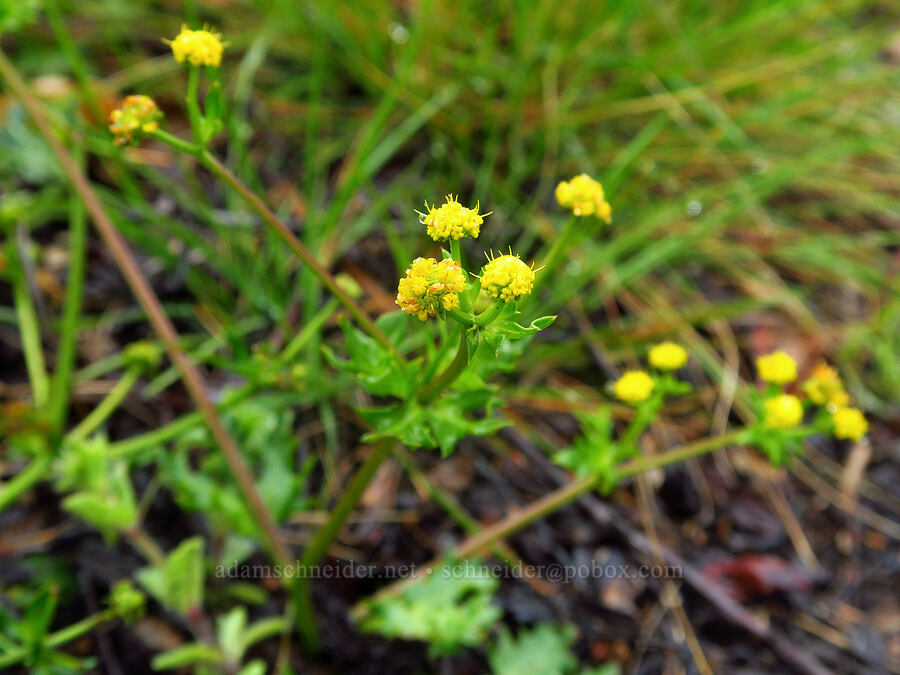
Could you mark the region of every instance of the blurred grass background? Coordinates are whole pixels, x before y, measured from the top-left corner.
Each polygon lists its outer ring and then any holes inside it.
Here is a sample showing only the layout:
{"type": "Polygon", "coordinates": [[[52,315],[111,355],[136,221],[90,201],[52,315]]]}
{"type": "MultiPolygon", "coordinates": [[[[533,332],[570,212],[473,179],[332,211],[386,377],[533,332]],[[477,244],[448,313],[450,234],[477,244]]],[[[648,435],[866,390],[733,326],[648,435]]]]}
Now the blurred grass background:
{"type": "MultiPolygon", "coordinates": [[[[550,386],[600,386],[613,363],[630,360],[645,342],[670,334],[686,341],[713,389],[706,402],[723,425],[747,356],[776,347],[788,348],[807,368],[824,355],[840,365],[855,398],[887,419],[896,414],[900,391],[898,176],[900,34],[897,4],[877,1],[635,2],[229,2],[88,1],[49,3],[48,21],[6,38],[18,64],[71,123],[79,110],[107,109],[128,92],[153,95],[168,114],[168,129],[186,132],[181,103],[185,76],[160,38],[175,36],[181,24],[214,26],[228,42],[223,76],[231,102],[227,132],[217,145],[238,175],[274,203],[325,263],[357,278],[374,313],[390,310],[397,277],[413,257],[426,254],[414,209],[452,192],[493,212],[478,242],[465,242],[469,256],[506,246],[537,262],[565,221],[551,194],[557,181],[584,170],[603,182],[615,213],[612,227],[583,232],[569,261],[540,292],[533,310],[562,314],[547,338],[528,349],[524,388],[552,371],[550,386]]],[[[153,259],[155,282],[210,364],[225,371],[246,369],[252,353],[297,332],[324,303],[316,284],[237,202],[201,173],[147,144],[123,157],[112,149],[102,128],[84,128],[86,148],[102,158],[89,165],[115,218],[134,246],[153,259]]],[[[10,209],[28,185],[29,227],[46,251],[65,244],[65,232],[41,227],[58,221],[68,207],[59,171],[6,95],[0,179],[10,209]]],[[[106,271],[91,269],[95,284],[87,305],[93,327],[129,331],[139,321],[127,293],[106,271]]],[[[80,372],[82,380],[117,365],[114,357],[80,372]]],[[[319,371],[316,340],[311,340],[306,366],[313,377],[319,371]]]]}

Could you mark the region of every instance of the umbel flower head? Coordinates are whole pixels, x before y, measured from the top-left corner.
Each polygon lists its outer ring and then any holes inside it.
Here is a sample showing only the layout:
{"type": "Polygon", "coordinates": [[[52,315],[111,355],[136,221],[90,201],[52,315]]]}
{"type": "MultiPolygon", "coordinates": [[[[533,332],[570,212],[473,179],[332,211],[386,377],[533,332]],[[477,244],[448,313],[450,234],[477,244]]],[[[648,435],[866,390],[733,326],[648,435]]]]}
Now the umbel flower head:
{"type": "Polygon", "coordinates": [[[803,383],[803,390],[813,403],[826,406],[831,412],[848,405],[849,397],[844,388],[843,382],[835,369],[823,363],[819,363],[814,368],[809,378],[803,383]]]}
{"type": "Polygon", "coordinates": [[[611,207],[605,199],[604,191],[601,184],[586,174],[582,173],[567,181],[560,182],[555,191],[556,199],[561,206],[571,209],[575,216],[586,216],[595,215],[608,224],[611,222],[611,207]]]}
{"type": "Polygon", "coordinates": [[[473,208],[468,208],[461,205],[453,195],[447,195],[444,204],[436,208],[425,203],[428,213],[417,212],[420,217],[420,222],[426,225],[426,233],[436,241],[452,239],[457,240],[463,237],[477,238],[480,233],[480,227],[483,223],[483,218],[491,213],[479,214],[479,203],[473,208]]]}
{"type": "Polygon", "coordinates": [[[839,439],[847,439],[855,441],[859,441],[868,431],[868,424],[864,416],[860,410],[850,407],[840,407],[832,416],[832,420],[834,424],[834,434],[839,439]]]}
{"type": "Polygon", "coordinates": [[[797,377],[797,363],[793,358],[783,351],[777,351],[770,354],[759,357],[756,361],[757,369],[760,379],[766,382],[777,384],[786,384],[794,381],[797,377]]]}
{"type": "Polygon", "coordinates": [[[111,112],[109,116],[110,123],[109,130],[115,137],[114,141],[116,145],[125,145],[133,141],[136,133],[147,133],[157,130],[159,126],[159,121],[163,116],[156,103],[149,97],[142,95],[131,95],[124,98],[119,107],[111,112]]]}
{"type": "Polygon", "coordinates": [[[489,257],[489,262],[484,266],[481,277],[482,288],[491,298],[499,298],[504,302],[508,302],[517,298],[531,293],[535,277],[534,269],[525,263],[516,255],[509,254],[495,257],[489,257]]]}
{"type": "Polygon", "coordinates": [[[652,366],[660,370],[677,370],[685,365],[687,361],[687,354],[684,348],[677,344],[672,342],[664,342],[653,347],[649,353],[649,361],[652,366]]]}
{"type": "Polygon", "coordinates": [[[765,400],[764,405],[764,426],[774,429],[785,429],[795,427],[800,424],[803,416],[803,409],[800,400],[795,396],[788,394],[780,394],[765,400]]]}
{"type": "Polygon", "coordinates": [[[614,383],[613,390],[616,397],[625,402],[633,405],[647,400],[651,394],[655,384],[655,381],[646,372],[636,370],[626,372],[614,383]]]}
{"type": "Polygon", "coordinates": [[[220,66],[225,45],[221,40],[221,36],[205,28],[200,30],[192,30],[183,25],[180,33],[171,41],[166,40],[172,50],[175,60],[180,63],[188,62],[195,66],[209,66],[216,67],[220,66]]]}
{"type": "Polygon", "coordinates": [[[439,261],[432,258],[420,258],[414,260],[399,283],[396,304],[406,313],[414,315],[423,321],[436,315],[439,310],[450,310],[459,306],[459,294],[466,289],[466,278],[459,264],[450,258],[439,261]]]}

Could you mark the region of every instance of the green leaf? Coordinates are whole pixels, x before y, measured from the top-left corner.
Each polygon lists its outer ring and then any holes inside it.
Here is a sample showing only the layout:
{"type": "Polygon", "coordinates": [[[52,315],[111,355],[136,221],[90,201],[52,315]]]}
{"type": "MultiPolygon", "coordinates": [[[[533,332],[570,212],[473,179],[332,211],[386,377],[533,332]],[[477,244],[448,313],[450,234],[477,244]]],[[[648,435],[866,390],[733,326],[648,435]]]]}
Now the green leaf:
{"type": "Polygon", "coordinates": [[[411,448],[423,447],[428,448],[435,448],[437,443],[429,426],[426,419],[426,410],[413,401],[405,404],[359,410],[359,414],[373,429],[362,438],[367,443],[387,437],[394,437],[411,448]]]}
{"type": "Polygon", "coordinates": [[[558,627],[548,624],[541,624],[530,630],[522,630],[515,640],[506,629],[502,630],[498,642],[489,651],[489,661],[493,675],[518,675],[525,673],[532,675],[565,675],[572,672],[577,668],[578,662],[569,650],[575,636],[574,626],[567,625],[558,627]]]}
{"type": "Polygon", "coordinates": [[[217,665],[222,663],[222,656],[216,648],[210,645],[195,643],[177,647],[162,653],[153,658],[150,666],[155,670],[161,670],[174,669],[196,664],[217,665]]]}
{"type": "Polygon", "coordinates": [[[105,487],[105,491],[81,492],[69,496],[62,502],[65,508],[100,530],[108,537],[134,526],[138,518],[138,510],[131,482],[124,463],[119,463],[110,471],[108,483],[105,487]]]}
{"type": "Polygon", "coordinates": [[[237,606],[226,614],[217,618],[217,639],[226,660],[230,663],[240,663],[244,652],[244,643],[242,638],[247,624],[247,612],[245,607],[237,606]]]}
{"type": "Polygon", "coordinates": [[[239,671],[238,675],[265,675],[266,669],[265,662],[260,659],[256,659],[248,664],[239,671]]]}
{"type": "Polygon", "coordinates": [[[178,547],[170,553],[162,566],[143,568],[137,572],[136,577],[140,584],[164,606],[183,615],[196,608],[202,607],[205,571],[204,564],[204,543],[202,538],[194,537],[180,543],[178,547]]]}
{"type": "Polygon", "coordinates": [[[378,342],[356,328],[342,317],[340,325],[345,337],[349,360],[341,360],[329,348],[322,348],[326,358],[335,368],[353,375],[370,393],[380,396],[395,396],[402,399],[407,399],[416,383],[420,365],[417,359],[402,367],[396,363],[391,354],[378,342]]]}
{"type": "Polygon", "coordinates": [[[282,617],[268,617],[257,621],[250,625],[244,632],[242,638],[242,644],[245,651],[258,642],[282,633],[289,629],[288,625],[282,617]]]}
{"type": "Polygon", "coordinates": [[[406,586],[399,595],[371,600],[367,605],[368,614],[361,624],[363,631],[378,633],[388,638],[418,639],[432,643],[428,654],[435,656],[453,653],[463,646],[476,646],[482,643],[491,627],[501,615],[501,610],[491,602],[499,581],[475,563],[469,562],[454,566],[448,564],[406,586]]]}

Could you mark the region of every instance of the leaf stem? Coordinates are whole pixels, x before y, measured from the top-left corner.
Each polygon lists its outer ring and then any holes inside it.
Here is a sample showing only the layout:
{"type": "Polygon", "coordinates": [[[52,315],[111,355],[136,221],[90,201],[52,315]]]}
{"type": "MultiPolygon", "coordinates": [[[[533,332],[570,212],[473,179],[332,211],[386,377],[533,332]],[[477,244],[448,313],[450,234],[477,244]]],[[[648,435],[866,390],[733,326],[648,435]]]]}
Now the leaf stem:
{"type": "MultiPolygon", "coordinates": [[[[88,235],[86,213],[83,205],[74,192],[70,197],[69,230],[69,265],[61,325],[56,367],[51,385],[51,393],[49,402],[51,423],[56,434],[60,434],[65,426],[70,394],[69,390],[77,348],[78,324],[81,313],[85,273],[86,255],[88,235]]],[[[82,153],[78,153],[76,160],[82,165],[82,153]]],[[[53,12],[58,16],[58,9],[53,1],[53,12]]]]}
{"type": "Polygon", "coordinates": [[[2,512],[47,475],[51,466],[51,456],[45,453],[31,460],[28,466],[0,486],[0,512],[2,512]]]}
{"type": "Polygon", "coordinates": [[[438,376],[422,389],[419,395],[419,400],[423,403],[428,403],[439,395],[458,377],[468,364],[469,360],[467,333],[466,328],[463,325],[460,329],[460,338],[459,347],[456,355],[454,359],[444,372],[438,376]]]}
{"type": "MultiPolygon", "coordinates": [[[[85,618],[45,637],[42,642],[44,649],[54,649],[60,647],[89,632],[106,621],[112,620],[117,617],[112,610],[107,610],[85,618]]],[[[22,646],[0,655],[0,668],[7,668],[16,664],[29,656],[29,648],[22,646]]]]}
{"type": "Polygon", "coordinates": [[[375,325],[372,320],[337,282],[327,269],[323,266],[289,229],[265,204],[262,200],[245,185],[209,151],[204,150],[198,156],[203,165],[238,193],[244,200],[310,269],[313,273],[329,290],[347,310],[361,327],[381,344],[401,364],[403,360],[392,341],[375,325]]]}
{"type": "Polygon", "coordinates": [[[49,380],[47,374],[41,341],[39,324],[23,266],[20,259],[17,237],[13,236],[8,239],[8,252],[13,273],[13,297],[24,358],[32,390],[33,403],[36,409],[42,407],[47,401],[49,393],[49,380]]]}
{"type": "Polygon", "coordinates": [[[139,379],[141,372],[141,367],[133,366],[125,371],[123,375],[96,407],[73,429],[66,435],[66,439],[72,442],[84,440],[106,420],[121,404],[125,399],[139,379]]]}
{"type": "Polygon", "coordinates": [[[316,533],[306,547],[300,561],[301,566],[294,587],[294,597],[297,607],[297,623],[301,639],[308,652],[313,653],[318,650],[318,639],[309,585],[310,577],[309,568],[318,564],[326,553],[328,547],[337,535],[346,519],[358,503],[381,464],[390,454],[396,441],[392,439],[385,439],[378,443],[355,474],[331,512],[327,521],[316,533]]]}

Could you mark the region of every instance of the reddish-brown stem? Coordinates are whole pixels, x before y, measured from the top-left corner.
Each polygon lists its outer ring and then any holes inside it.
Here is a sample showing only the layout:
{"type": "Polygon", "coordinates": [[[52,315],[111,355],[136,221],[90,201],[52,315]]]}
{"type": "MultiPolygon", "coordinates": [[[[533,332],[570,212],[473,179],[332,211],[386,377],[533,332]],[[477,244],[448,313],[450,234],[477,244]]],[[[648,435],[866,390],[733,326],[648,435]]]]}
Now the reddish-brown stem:
{"type": "Polygon", "coordinates": [[[282,540],[275,522],[257,491],[253,478],[235,443],[225,428],[206,392],[203,379],[179,345],[179,336],[133,257],[125,241],[106,212],[84,175],[68,151],[56,137],[41,104],[33,96],[13,65],[0,49],[0,74],[33,119],[39,131],[50,146],[90,215],[98,231],[114,258],[118,266],[182,377],[187,390],[206,422],[260,527],[271,554],[282,563],[290,562],[289,551],[282,540]]]}

